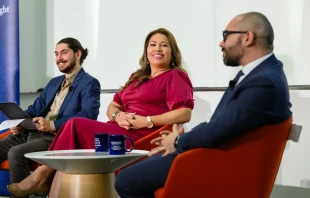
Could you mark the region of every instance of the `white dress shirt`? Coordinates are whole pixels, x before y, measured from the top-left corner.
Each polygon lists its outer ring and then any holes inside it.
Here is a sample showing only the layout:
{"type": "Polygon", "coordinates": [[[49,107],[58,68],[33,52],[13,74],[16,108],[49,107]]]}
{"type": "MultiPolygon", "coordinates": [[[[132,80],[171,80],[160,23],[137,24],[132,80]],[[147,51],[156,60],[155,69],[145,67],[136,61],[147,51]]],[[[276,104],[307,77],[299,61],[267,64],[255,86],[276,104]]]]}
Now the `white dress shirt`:
{"type": "Polygon", "coordinates": [[[245,74],[241,76],[238,81],[236,85],[237,86],[248,74],[260,64],[268,58],[273,54],[273,52],[271,53],[266,55],[256,60],[251,62],[244,66],[243,67],[242,72],[245,74]]]}

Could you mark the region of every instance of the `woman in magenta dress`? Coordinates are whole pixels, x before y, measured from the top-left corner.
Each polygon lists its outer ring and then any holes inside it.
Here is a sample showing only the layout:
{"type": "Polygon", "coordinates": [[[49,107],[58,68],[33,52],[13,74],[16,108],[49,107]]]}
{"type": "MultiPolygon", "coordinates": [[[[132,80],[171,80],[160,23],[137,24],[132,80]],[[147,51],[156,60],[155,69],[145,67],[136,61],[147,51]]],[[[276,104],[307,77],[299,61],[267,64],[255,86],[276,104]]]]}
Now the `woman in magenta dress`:
{"type": "MultiPolygon", "coordinates": [[[[174,37],[168,30],[161,28],[149,33],[145,40],[143,55],[140,60],[141,68],[132,74],[129,79],[119,92],[115,94],[113,100],[109,105],[107,111],[107,115],[111,121],[106,122],[102,122],[81,118],[74,118],[66,122],[58,132],[49,149],[50,150],[85,149],[94,149],[94,133],[107,132],[111,134],[123,134],[131,138],[135,141],[155,131],[163,125],[181,124],[189,121],[191,117],[191,112],[194,106],[193,97],[193,89],[189,78],[182,66],[181,59],[181,53],[174,37]]],[[[50,188],[50,181],[55,171],[49,167],[42,165],[35,170],[31,175],[21,182],[17,184],[12,184],[7,187],[11,193],[21,197],[36,193],[42,193],[47,194],[50,188]]],[[[53,184],[51,194],[55,195],[59,189],[58,180],[60,173],[57,172],[53,184]]]]}
{"type": "MultiPolygon", "coordinates": [[[[112,134],[123,134],[131,138],[135,141],[151,133],[166,124],[170,125],[174,123],[184,123],[189,121],[193,104],[193,96],[191,83],[186,73],[177,69],[170,69],[143,83],[137,87],[135,87],[137,80],[130,84],[126,89],[122,90],[115,94],[113,100],[110,104],[107,111],[110,121],[105,123],[84,118],[75,118],[71,119],[63,125],[57,134],[49,149],[50,150],[85,149],[94,149],[94,134],[100,132],[106,132],[112,134]],[[147,127],[147,116],[150,116],[153,126],[147,127]],[[114,121],[112,117],[113,113],[116,116],[114,121]]],[[[125,145],[130,146],[130,141],[127,141],[125,145]]]]}

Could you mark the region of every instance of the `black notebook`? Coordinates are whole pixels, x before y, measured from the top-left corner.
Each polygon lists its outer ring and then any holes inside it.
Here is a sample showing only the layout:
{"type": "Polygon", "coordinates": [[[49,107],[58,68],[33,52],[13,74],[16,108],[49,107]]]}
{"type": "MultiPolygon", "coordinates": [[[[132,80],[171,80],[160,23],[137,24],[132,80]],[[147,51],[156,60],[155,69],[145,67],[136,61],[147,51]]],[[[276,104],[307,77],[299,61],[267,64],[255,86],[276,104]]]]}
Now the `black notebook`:
{"type": "Polygon", "coordinates": [[[36,130],[36,128],[33,124],[32,122],[32,118],[26,113],[25,113],[17,103],[13,102],[3,102],[5,103],[0,103],[0,111],[10,119],[8,120],[3,121],[0,125],[0,131],[6,129],[17,126],[21,126],[28,130],[36,130]]]}

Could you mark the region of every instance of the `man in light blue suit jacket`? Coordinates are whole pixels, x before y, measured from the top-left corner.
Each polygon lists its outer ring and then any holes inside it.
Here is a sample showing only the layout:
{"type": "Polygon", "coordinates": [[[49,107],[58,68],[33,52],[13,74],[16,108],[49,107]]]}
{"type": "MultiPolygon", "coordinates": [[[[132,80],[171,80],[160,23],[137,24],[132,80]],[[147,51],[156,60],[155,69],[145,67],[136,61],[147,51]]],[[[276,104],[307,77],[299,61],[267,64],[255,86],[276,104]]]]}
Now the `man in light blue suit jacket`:
{"type": "MultiPolygon", "coordinates": [[[[273,53],[273,29],[267,18],[260,13],[254,12],[237,15],[228,25],[226,29],[223,33],[223,40],[220,44],[223,54],[224,63],[228,66],[236,66],[243,65],[242,69],[233,80],[229,82],[229,86],[225,92],[212,117],[209,123],[204,122],[193,128],[190,132],[183,134],[183,130],[178,130],[175,124],[173,128],[173,132],[162,132],[162,136],[153,140],[158,147],[152,150],[151,157],[123,170],[117,176],[115,186],[121,198],[152,198],[156,190],[164,186],[168,174],[171,166],[176,156],[180,153],[197,148],[211,148],[223,143],[226,141],[264,125],[283,122],[291,116],[288,84],[284,73],[282,63],[277,59],[273,53]],[[163,154],[156,154],[162,151],[166,152],[163,154]]],[[[187,182],[185,177],[183,182],[187,182]]]]}
{"type": "Polygon", "coordinates": [[[58,42],[55,51],[55,61],[59,69],[64,75],[53,78],[46,86],[41,94],[25,112],[32,118],[38,131],[28,131],[18,126],[10,129],[13,133],[0,141],[0,161],[9,159],[11,183],[18,183],[29,175],[28,161],[24,156],[25,153],[47,150],[55,135],[61,126],[68,120],[73,117],[83,117],[96,120],[99,113],[100,103],[100,84],[98,80],[85,72],[81,66],[89,51],[83,48],[79,41],[73,38],[65,38],[58,42]]]}

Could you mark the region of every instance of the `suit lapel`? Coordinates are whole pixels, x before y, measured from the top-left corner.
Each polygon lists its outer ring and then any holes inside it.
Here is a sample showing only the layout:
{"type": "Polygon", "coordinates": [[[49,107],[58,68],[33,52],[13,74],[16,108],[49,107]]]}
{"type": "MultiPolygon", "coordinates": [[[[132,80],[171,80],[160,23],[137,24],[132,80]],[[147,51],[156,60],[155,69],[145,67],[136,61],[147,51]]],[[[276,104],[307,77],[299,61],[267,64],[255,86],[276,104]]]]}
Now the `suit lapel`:
{"type": "Polygon", "coordinates": [[[277,63],[278,61],[275,56],[274,54],[272,55],[264,61],[261,63],[255,68],[240,82],[237,87],[240,87],[240,85],[246,82],[248,78],[249,78],[254,75],[255,75],[265,68],[266,66],[269,67],[271,65],[273,65],[277,63]]]}
{"type": "Polygon", "coordinates": [[[74,94],[75,90],[79,83],[79,82],[84,74],[85,74],[85,72],[83,68],[81,68],[79,72],[75,78],[73,83],[72,84],[69,88],[69,91],[62,104],[58,113],[57,118],[61,116],[63,112],[66,108],[71,99],[74,94]]]}
{"type": "Polygon", "coordinates": [[[47,104],[42,110],[39,115],[42,116],[44,115],[45,118],[45,116],[50,109],[51,106],[61,85],[65,77],[64,75],[62,78],[58,78],[60,79],[53,84],[51,84],[47,95],[47,99],[46,104],[47,104]]]}
{"type": "Polygon", "coordinates": [[[251,71],[237,86],[232,89],[228,88],[226,90],[217,107],[211,119],[211,120],[217,116],[227,104],[231,99],[231,98],[235,96],[233,95],[238,92],[242,84],[247,82],[247,79],[251,79],[249,78],[255,75],[265,68],[275,64],[279,62],[278,61],[275,56],[274,54],[268,58],[251,71]]]}

